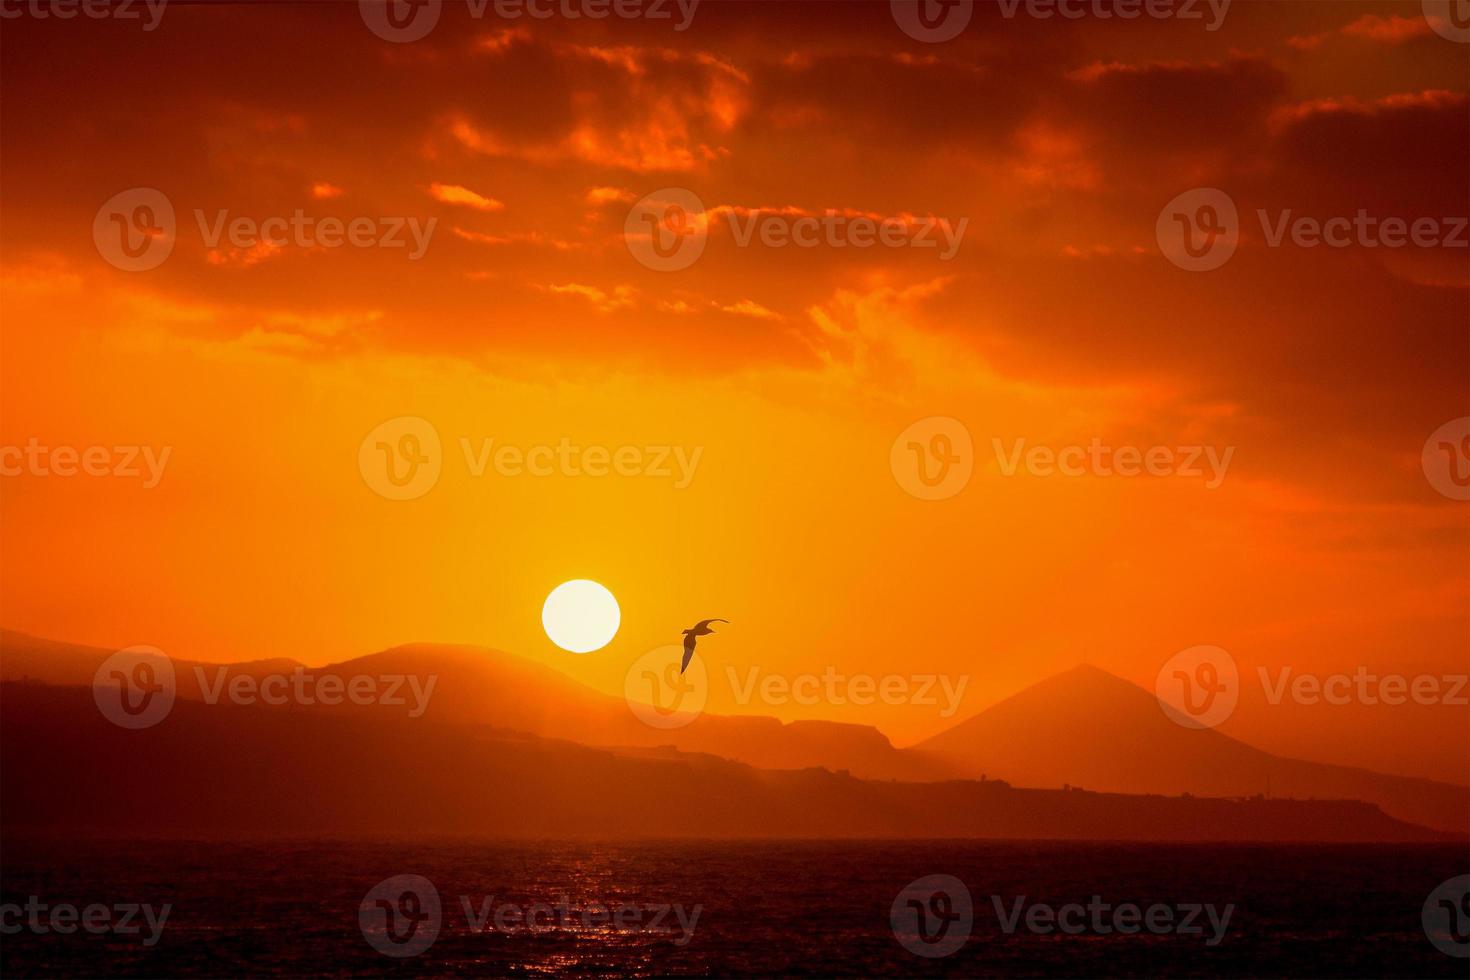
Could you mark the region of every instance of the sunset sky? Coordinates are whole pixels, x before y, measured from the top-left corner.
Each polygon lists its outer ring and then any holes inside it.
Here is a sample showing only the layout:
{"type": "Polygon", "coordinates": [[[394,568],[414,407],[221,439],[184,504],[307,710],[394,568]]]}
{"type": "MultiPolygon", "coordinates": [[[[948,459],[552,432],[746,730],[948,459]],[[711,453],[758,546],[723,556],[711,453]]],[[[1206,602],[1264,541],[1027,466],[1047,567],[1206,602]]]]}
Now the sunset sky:
{"type": "MultiPolygon", "coordinates": [[[[168,7],[157,27],[88,18],[2,21],[0,445],[169,447],[163,478],[4,476],[0,626],[108,648],[142,644],[205,661],[289,656],[316,665],[418,640],[489,645],[549,664],[612,694],[634,659],[706,616],[733,621],[701,646],[713,670],[969,675],[962,716],[1084,659],[1146,686],[1176,650],[1215,643],[1254,671],[1465,673],[1470,649],[1470,505],[1439,494],[1421,471],[1421,447],[1439,426],[1470,413],[1470,249],[1269,246],[1255,213],[1443,220],[1470,214],[1470,46],[1436,34],[1418,3],[1235,2],[1216,31],[1205,20],[1038,19],[983,2],[956,39],[926,44],[900,31],[887,3],[701,3],[686,31],[673,21],[474,18],[453,2],[425,39],[393,44],[369,31],[356,3],[168,7]],[[915,247],[739,246],[730,221],[760,209],[965,222],[957,253],[915,247]],[[1006,445],[1233,448],[1225,478],[1005,475],[992,441],[1006,445]],[[691,477],[472,474],[460,441],[517,446],[678,447],[698,464],[691,477]],[[217,217],[284,218],[306,216],[435,222],[426,248],[207,245],[217,217]],[[1166,202],[1200,186],[1223,189],[1241,210],[1241,243],[1221,269],[1190,273],[1163,256],[1154,231],[1166,202]],[[690,190],[712,213],[705,252],[686,270],[656,271],[633,256],[623,230],[633,201],[666,187],[690,190]],[[958,418],[974,438],[974,475],[958,495],[931,502],[907,493],[889,466],[892,444],[916,419],[958,418]],[[386,419],[425,418],[442,438],[442,476],[423,497],[395,502],[372,491],[358,466],[363,439],[386,419]],[[154,270],[129,273],[105,261],[92,235],[103,202],[139,186],[162,191],[178,216],[173,253],[154,270]],[[609,647],[583,657],[559,651],[541,631],[540,604],[552,587],[574,577],[599,580],[620,600],[623,627],[609,647]]],[[[1276,752],[1467,782],[1466,709],[1269,708],[1249,694],[1224,731],[1276,752]]],[[[953,724],[925,705],[740,706],[715,694],[710,708],[871,723],[905,745],[953,724]]]]}

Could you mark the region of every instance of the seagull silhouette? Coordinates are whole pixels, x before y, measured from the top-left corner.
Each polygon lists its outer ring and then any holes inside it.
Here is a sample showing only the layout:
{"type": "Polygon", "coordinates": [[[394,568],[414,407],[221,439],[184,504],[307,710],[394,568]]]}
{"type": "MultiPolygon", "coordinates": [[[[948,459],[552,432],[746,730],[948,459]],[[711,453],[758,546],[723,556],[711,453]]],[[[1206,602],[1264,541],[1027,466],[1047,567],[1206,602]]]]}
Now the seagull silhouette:
{"type": "Polygon", "coordinates": [[[729,623],[726,619],[707,619],[697,623],[694,627],[681,631],[685,638],[683,642],[684,652],[680,672],[682,676],[694,653],[697,636],[713,634],[715,631],[710,628],[709,624],[714,622],[729,623]]]}

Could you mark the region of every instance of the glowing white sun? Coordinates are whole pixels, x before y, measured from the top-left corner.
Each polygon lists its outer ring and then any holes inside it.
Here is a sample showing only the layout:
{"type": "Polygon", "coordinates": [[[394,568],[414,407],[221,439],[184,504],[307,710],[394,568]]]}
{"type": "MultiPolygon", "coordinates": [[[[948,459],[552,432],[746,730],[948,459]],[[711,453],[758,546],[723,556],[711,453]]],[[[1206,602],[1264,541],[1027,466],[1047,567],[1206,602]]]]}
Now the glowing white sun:
{"type": "Polygon", "coordinates": [[[620,625],[621,614],[616,599],[609,590],[595,581],[580,579],[565,582],[553,589],[545,601],[542,613],[543,626],[548,637],[562,649],[579,654],[588,653],[604,647],[614,638],[620,625]]]}

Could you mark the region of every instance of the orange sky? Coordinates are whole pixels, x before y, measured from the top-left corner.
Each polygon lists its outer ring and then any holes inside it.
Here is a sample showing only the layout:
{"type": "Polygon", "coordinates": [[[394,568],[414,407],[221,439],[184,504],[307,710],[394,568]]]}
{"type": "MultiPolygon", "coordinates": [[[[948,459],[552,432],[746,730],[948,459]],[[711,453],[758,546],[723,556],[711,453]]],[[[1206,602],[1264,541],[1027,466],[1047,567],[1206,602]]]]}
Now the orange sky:
{"type": "MultiPolygon", "coordinates": [[[[318,664],[405,642],[439,640],[496,646],[547,662],[614,693],[633,659],[706,615],[733,620],[707,648],[716,668],[969,675],[962,715],[1084,658],[1146,685],[1173,652],[1204,642],[1228,648],[1244,670],[1464,672],[1470,659],[1470,514],[1424,479],[1419,449],[1438,425],[1470,413],[1470,263],[1465,249],[1268,248],[1254,212],[1449,218],[1470,211],[1470,47],[1435,35],[1414,3],[1236,2],[1218,31],[1180,20],[1038,20],[983,3],[959,38],[925,45],[899,31],[886,4],[703,3],[686,31],[653,21],[473,18],[452,2],[428,38],[393,45],[367,30],[355,4],[170,7],[155,30],[107,20],[3,21],[0,445],[169,447],[162,480],[6,475],[0,541],[0,624],[101,647],[145,644],[208,661],[285,655],[318,664]],[[774,208],[965,219],[965,237],[953,259],[919,248],[746,247],[717,219],[699,261],[677,273],[646,269],[623,240],[629,202],[663,187],[687,188],[720,214],[774,208]],[[1004,475],[991,440],[1010,444],[1234,447],[1225,480],[1004,475]],[[459,440],[515,445],[676,446],[700,456],[693,478],[471,475],[459,440]],[[435,220],[427,251],[356,247],[210,248],[196,218],[289,216],[435,220]],[[1159,253],[1154,227],[1165,201],[1202,185],[1226,189],[1246,217],[1237,255],[1214,273],[1184,272],[1159,253]],[[976,442],[975,476],[956,497],[924,502],[905,492],[889,469],[890,446],[908,424],[933,415],[962,419],[976,442]],[[358,447],[377,424],[402,415],[429,419],[443,440],[442,477],[423,498],[390,502],[364,485],[358,447]],[[99,206],[129,187],[158,188],[178,212],[177,242],[158,269],[128,273],[105,263],[92,238],[99,206]],[[575,576],[604,582],[622,602],[623,630],[604,651],[578,658],[549,644],[538,617],[548,589],[575,576]]],[[[1271,749],[1466,782],[1466,711],[1440,708],[1406,714],[1244,705],[1225,730],[1271,749]]],[[[744,710],[875,723],[903,744],[947,727],[932,706],[755,706],[744,710]]]]}

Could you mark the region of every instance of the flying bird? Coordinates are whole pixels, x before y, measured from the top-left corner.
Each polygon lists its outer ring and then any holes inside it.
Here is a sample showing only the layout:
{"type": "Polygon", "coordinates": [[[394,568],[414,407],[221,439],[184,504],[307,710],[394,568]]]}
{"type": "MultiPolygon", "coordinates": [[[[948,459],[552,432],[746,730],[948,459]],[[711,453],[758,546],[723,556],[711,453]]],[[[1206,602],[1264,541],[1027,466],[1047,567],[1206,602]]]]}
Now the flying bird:
{"type": "Polygon", "coordinates": [[[697,636],[713,634],[715,631],[710,628],[709,624],[714,622],[729,623],[726,619],[707,619],[697,623],[694,627],[682,631],[684,638],[683,644],[684,652],[680,671],[682,675],[690,662],[694,653],[697,636]]]}

